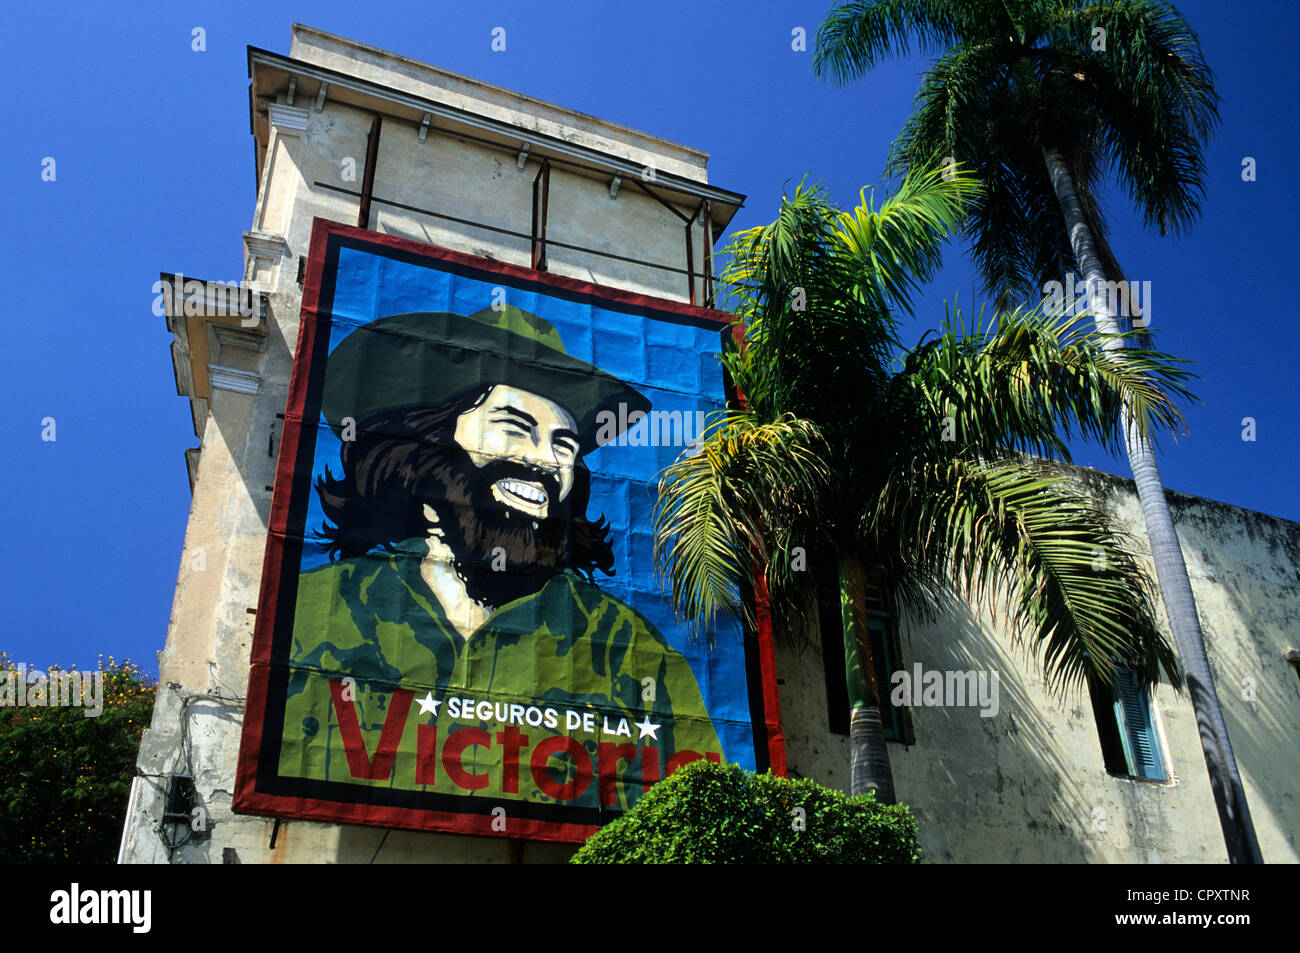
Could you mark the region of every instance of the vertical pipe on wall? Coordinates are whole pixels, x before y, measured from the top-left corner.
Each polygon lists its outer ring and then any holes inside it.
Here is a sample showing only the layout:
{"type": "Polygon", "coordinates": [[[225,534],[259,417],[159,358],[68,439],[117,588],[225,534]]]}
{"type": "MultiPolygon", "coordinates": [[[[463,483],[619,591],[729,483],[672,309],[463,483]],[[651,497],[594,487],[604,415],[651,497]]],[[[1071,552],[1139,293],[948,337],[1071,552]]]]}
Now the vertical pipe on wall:
{"type": "Polygon", "coordinates": [[[550,168],[548,159],[543,159],[533,185],[533,206],[531,232],[531,268],[542,271],[547,271],[546,250],[547,215],[549,200],[549,188],[550,168]]]}
{"type": "Polygon", "coordinates": [[[370,215],[375,176],[375,171],[382,120],[380,116],[376,114],[373,118],[367,141],[367,148],[358,223],[358,227],[365,229],[369,228],[370,215]]]}
{"type": "Polygon", "coordinates": [[[698,214],[698,209],[686,222],[684,229],[685,233],[687,273],[689,300],[691,305],[696,305],[694,262],[692,234],[692,226],[698,214]]]}
{"type": "Polygon", "coordinates": [[[702,272],[703,290],[703,306],[710,308],[715,307],[713,272],[711,207],[709,202],[706,198],[701,204],[701,218],[703,229],[703,267],[702,272]]]}

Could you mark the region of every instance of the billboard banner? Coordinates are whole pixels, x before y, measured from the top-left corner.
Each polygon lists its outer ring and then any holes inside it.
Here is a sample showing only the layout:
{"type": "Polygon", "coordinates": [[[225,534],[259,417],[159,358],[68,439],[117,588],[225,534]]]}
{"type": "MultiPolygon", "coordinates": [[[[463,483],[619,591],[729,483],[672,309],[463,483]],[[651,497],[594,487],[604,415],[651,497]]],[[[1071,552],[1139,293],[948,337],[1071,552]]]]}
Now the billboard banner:
{"type": "Polygon", "coordinates": [[[636,803],[647,787],[696,758],[765,769],[778,738],[767,632],[747,641],[736,630],[719,633],[712,651],[693,642],[675,620],[653,570],[653,514],[659,473],[689,448],[726,397],[717,353],[727,320],[717,312],[629,293],[319,220],[315,221],[272,504],[234,806],[241,813],[577,842],[636,803]]]}

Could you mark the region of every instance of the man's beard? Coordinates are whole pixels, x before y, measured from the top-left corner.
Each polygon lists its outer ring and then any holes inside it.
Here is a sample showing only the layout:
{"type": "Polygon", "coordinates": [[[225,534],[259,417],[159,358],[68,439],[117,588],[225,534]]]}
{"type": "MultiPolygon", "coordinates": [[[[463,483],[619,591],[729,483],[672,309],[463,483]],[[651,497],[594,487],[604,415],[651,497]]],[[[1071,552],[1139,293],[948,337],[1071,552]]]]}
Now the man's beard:
{"type": "Polygon", "coordinates": [[[471,600],[496,608],[540,590],[546,581],[569,565],[571,549],[571,522],[569,500],[559,501],[561,486],[554,473],[515,461],[499,460],[477,468],[461,446],[446,447],[446,458],[435,465],[421,485],[417,499],[432,506],[439,520],[434,532],[440,535],[454,556],[454,566],[471,600]],[[492,486],[504,478],[541,484],[547,495],[547,518],[537,518],[502,503],[493,495],[492,486]]]}

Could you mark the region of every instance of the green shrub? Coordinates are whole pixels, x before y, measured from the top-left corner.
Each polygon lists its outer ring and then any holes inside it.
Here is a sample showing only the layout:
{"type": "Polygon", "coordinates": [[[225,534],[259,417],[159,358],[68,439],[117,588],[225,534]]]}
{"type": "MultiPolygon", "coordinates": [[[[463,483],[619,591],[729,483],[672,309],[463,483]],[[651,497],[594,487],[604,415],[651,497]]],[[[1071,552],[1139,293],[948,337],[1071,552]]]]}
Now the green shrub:
{"type": "Polygon", "coordinates": [[[882,805],[871,795],[853,798],[809,780],[791,780],[700,760],[687,765],[649,790],[629,813],[598,830],[572,858],[573,863],[916,863],[921,859],[915,820],[905,805],[882,805]]]}
{"type": "MultiPolygon", "coordinates": [[[[0,863],[112,863],[116,859],[141,735],[150,722],[156,686],[131,661],[102,663],[97,670],[103,675],[102,714],[87,718],[85,706],[51,707],[0,707],[0,863]]],[[[0,651],[0,674],[18,675],[14,661],[0,651]]]]}

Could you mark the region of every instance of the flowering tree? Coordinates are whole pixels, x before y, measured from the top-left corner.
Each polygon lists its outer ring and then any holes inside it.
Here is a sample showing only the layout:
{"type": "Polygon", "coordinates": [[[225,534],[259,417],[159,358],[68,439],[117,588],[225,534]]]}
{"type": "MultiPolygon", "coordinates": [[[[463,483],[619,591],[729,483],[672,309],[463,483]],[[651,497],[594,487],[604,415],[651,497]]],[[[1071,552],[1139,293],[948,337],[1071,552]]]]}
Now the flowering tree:
{"type": "Polygon", "coordinates": [[[132,661],[101,660],[95,672],[79,672],[52,665],[48,671],[33,670],[0,651],[0,863],[111,863],[116,859],[140,738],[151,717],[156,687],[132,661]]]}

